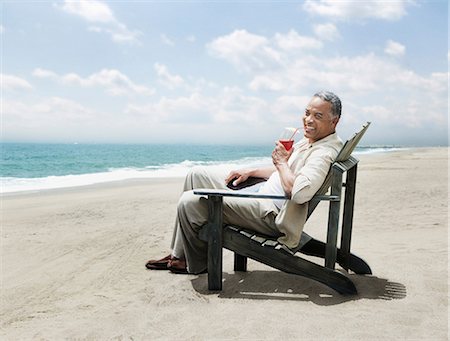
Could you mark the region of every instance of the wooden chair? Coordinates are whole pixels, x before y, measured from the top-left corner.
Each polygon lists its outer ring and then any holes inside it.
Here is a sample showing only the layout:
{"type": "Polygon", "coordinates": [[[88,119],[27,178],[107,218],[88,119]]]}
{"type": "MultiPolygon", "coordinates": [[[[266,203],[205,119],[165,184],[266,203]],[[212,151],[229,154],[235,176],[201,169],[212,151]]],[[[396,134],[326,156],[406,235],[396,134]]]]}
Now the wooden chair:
{"type": "Polygon", "coordinates": [[[200,195],[206,195],[208,199],[209,218],[207,223],[200,232],[200,238],[208,242],[208,290],[222,290],[222,247],[229,249],[235,253],[234,264],[234,271],[246,271],[248,257],[285,272],[300,275],[320,282],[332,288],[342,294],[357,294],[356,289],[352,281],[341,272],[335,270],[336,261],[346,270],[350,270],[358,274],[371,274],[371,269],[363,260],[350,252],[358,159],[351,154],[371,123],[367,122],[361,130],[345,143],[332,166],[322,186],[309,203],[307,218],[311,215],[320,201],[329,201],[328,227],[326,244],[303,233],[299,244],[295,249],[290,249],[279,243],[272,237],[261,235],[242,227],[232,226],[222,226],[222,201],[224,196],[276,199],[287,199],[283,196],[252,193],[244,193],[227,190],[195,189],[194,193],[200,195]],[[323,266],[300,257],[300,253],[326,259],[323,266]],[[342,221],[340,248],[336,247],[340,221],[342,221]],[[341,201],[343,201],[343,212],[341,212],[341,201]]]}

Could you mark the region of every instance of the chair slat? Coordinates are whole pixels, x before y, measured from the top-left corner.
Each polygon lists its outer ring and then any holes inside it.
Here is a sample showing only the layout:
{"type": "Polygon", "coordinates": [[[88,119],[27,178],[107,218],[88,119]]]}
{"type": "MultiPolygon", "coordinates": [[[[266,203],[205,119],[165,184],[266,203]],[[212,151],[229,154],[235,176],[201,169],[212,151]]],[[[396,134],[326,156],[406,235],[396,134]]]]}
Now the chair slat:
{"type": "Polygon", "coordinates": [[[262,243],[266,242],[267,239],[264,238],[257,235],[254,235],[250,238],[253,240],[261,244],[264,244],[262,243]]]}
{"type": "Polygon", "coordinates": [[[339,153],[336,159],[336,161],[343,161],[348,159],[355,148],[367,130],[371,123],[372,122],[367,122],[360,131],[354,134],[354,136],[347,141],[339,153]]]}
{"type": "Polygon", "coordinates": [[[239,233],[249,238],[251,238],[254,234],[249,233],[243,230],[240,230],[239,233]]]}
{"type": "Polygon", "coordinates": [[[231,225],[227,225],[227,229],[228,227],[231,231],[232,230],[236,232],[239,232],[240,230],[240,229],[236,227],[231,225]]]}
{"type": "MultiPolygon", "coordinates": [[[[357,145],[367,130],[370,125],[370,122],[367,122],[359,132],[355,133],[353,137],[346,141],[343,147],[336,158],[335,162],[331,165],[330,169],[336,167],[342,172],[344,172],[351,168],[358,163],[358,159],[352,156],[351,155],[357,145]]],[[[332,173],[333,172],[329,171],[322,185],[316,193],[309,203],[307,217],[309,217],[318,205],[321,200],[314,198],[323,195],[327,193],[330,187],[331,183],[331,177],[332,173]]]]}
{"type": "Polygon", "coordinates": [[[277,241],[268,239],[268,240],[265,241],[262,246],[275,247],[279,244],[277,241]]]}

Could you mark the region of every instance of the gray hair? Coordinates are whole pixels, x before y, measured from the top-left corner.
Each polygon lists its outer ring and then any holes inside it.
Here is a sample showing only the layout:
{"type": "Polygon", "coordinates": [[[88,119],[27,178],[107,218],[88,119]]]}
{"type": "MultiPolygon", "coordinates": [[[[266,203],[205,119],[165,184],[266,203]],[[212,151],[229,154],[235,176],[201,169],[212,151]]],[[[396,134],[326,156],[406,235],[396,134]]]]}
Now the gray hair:
{"type": "Polygon", "coordinates": [[[341,117],[342,106],[341,101],[338,96],[333,93],[329,91],[320,91],[316,93],[315,92],[314,97],[318,97],[325,101],[329,102],[331,105],[331,112],[333,116],[341,117]]]}

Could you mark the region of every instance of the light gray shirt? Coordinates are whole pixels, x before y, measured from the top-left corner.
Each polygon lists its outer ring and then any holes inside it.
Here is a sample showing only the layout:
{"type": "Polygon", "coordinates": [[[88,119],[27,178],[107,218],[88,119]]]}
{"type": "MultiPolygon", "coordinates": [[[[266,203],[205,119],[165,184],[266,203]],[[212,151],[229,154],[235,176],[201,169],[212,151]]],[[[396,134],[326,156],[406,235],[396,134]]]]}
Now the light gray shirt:
{"type": "Polygon", "coordinates": [[[343,145],[342,140],[334,133],[318,141],[311,143],[306,139],[302,139],[301,141],[294,145],[294,151],[289,160],[289,165],[295,176],[295,179],[290,199],[283,204],[277,215],[275,222],[278,230],[285,235],[277,240],[292,248],[297,246],[306,221],[308,206],[308,202],[321,187],[329,171],[331,165],[336,158],[343,145]]]}

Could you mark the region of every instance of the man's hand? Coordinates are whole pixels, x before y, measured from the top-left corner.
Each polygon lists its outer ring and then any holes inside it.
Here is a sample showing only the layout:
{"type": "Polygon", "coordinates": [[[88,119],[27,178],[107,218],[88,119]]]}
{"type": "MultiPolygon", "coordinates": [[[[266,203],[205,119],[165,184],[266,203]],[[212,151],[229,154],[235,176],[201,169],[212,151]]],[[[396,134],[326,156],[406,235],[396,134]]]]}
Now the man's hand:
{"type": "Polygon", "coordinates": [[[229,173],[225,180],[226,185],[227,184],[234,179],[233,184],[235,186],[247,180],[251,175],[253,170],[249,169],[242,169],[240,170],[234,170],[229,173]]]}
{"type": "Polygon", "coordinates": [[[224,181],[227,185],[231,180],[236,179],[232,182],[235,186],[245,181],[250,177],[257,177],[267,179],[276,171],[276,168],[272,165],[268,167],[248,169],[243,169],[231,171],[224,181]]]}
{"type": "Polygon", "coordinates": [[[280,165],[287,164],[288,160],[291,155],[293,151],[292,147],[288,152],[285,148],[283,144],[278,141],[277,140],[275,148],[272,153],[272,161],[276,168],[278,169],[280,165]]]}

